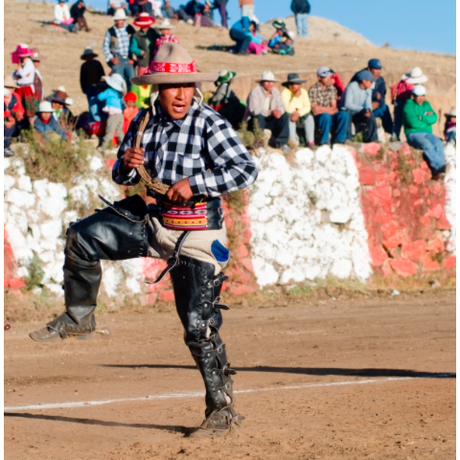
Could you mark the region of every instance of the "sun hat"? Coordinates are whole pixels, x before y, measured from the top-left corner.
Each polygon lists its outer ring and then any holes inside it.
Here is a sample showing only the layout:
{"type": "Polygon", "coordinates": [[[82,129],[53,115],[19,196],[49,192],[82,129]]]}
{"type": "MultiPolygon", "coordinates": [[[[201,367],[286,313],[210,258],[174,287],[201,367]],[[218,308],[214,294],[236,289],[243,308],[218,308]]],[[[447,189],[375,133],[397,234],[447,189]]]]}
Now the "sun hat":
{"type": "Polygon", "coordinates": [[[272,72],[268,70],[267,70],[263,72],[260,79],[255,81],[257,82],[255,83],[260,83],[264,81],[274,82],[278,82],[280,80],[277,80],[272,72]]]}
{"type": "Polygon", "coordinates": [[[16,49],[14,52],[10,52],[11,55],[15,55],[19,57],[23,57],[30,56],[33,54],[33,50],[30,49],[27,44],[18,44],[16,49]]]}
{"type": "Polygon", "coordinates": [[[19,86],[17,82],[17,80],[13,79],[11,75],[5,75],[4,80],[4,87],[11,88],[19,88],[19,86]]]}
{"type": "Polygon", "coordinates": [[[217,73],[205,73],[198,72],[195,62],[186,50],[181,45],[174,43],[166,43],[159,49],[150,65],[148,70],[144,75],[135,77],[130,80],[133,83],[140,86],[147,85],[169,83],[188,83],[209,81],[214,82],[218,77],[217,73]]]}
{"type": "Polygon", "coordinates": [[[409,73],[404,76],[408,77],[404,80],[410,84],[420,84],[424,83],[428,81],[428,76],[424,75],[422,70],[418,67],[414,67],[409,73]]]}
{"type": "Polygon", "coordinates": [[[301,84],[306,82],[308,80],[301,80],[298,73],[289,73],[287,77],[287,81],[286,81],[282,83],[282,86],[287,87],[291,84],[301,84]]]}
{"type": "Polygon", "coordinates": [[[373,82],[377,81],[375,79],[375,78],[370,71],[366,70],[361,70],[363,71],[358,72],[357,76],[357,80],[360,82],[367,80],[373,82]]]}
{"type": "Polygon", "coordinates": [[[40,102],[38,110],[35,112],[40,113],[50,113],[54,112],[54,111],[49,101],[43,101],[41,102],[40,102]]]}
{"type": "Polygon", "coordinates": [[[278,19],[272,22],[272,26],[276,29],[279,30],[287,28],[285,22],[282,21],[278,19]]]}
{"type": "Polygon", "coordinates": [[[155,23],[155,18],[151,17],[148,13],[142,12],[144,13],[140,13],[139,17],[133,22],[133,25],[140,28],[149,27],[155,23]]]}
{"type": "Polygon", "coordinates": [[[377,69],[382,69],[383,66],[382,65],[380,60],[375,58],[368,60],[368,68],[377,69]]]}
{"type": "Polygon", "coordinates": [[[51,102],[56,102],[61,104],[66,105],[66,100],[68,96],[64,88],[64,90],[58,89],[64,87],[58,87],[58,88],[54,93],[52,97],[51,98],[51,102]]]}
{"type": "Polygon", "coordinates": [[[445,117],[456,117],[456,108],[452,108],[448,113],[444,114],[445,117]]]}
{"type": "Polygon", "coordinates": [[[174,27],[176,26],[172,26],[170,22],[166,17],[162,22],[162,23],[155,27],[155,28],[160,30],[164,29],[168,30],[176,28],[174,27]]]}
{"type": "Polygon", "coordinates": [[[35,61],[40,62],[47,59],[47,57],[40,54],[38,49],[32,49],[33,53],[31,56],[32,61],[35,61]]]}
{"type": "Polygon", "coordinates": [[[416,96],[422,96],[426,95],[426,89],[423,85],[419,85],[419,83],[417,86],[416,84],[412,90],[412,94],[416,96]]]}
{"type": "Polygon", "coordinates": [[[68,97],[65,99],[65,103],[68,107],[69,106],[73,105],[74,102],[72,98],[68,97]]]}
{"type": "Polygon", "coordinates": [[[216,79],[215,83],[226,83],[231,81],[236,76],[236,72],[230,71],[228,71],[224,69],[219,72],[217,80],[216,79]]]}
{"type": "Polygon", "coordinates": [[[125,102],[130,101],[136,102],[137,100],[137,95],[132,92],[128,92],[123,98],[125,102]]]}
{"type": "Polygon", "coordinates": [[[10,90],[8,88],[4,87],[4,96],[8,96],[12,94],[10,90]]]}
{"type": "Polygon", "coordinates": [[[321,78],[327,77],[333,75],[334,73],[331,69],[326,66],[322,66],[318,68],[317,72],[317,76],[321,78]]]}
{"type": "Polygon", "coordinates": [[[86,57],[91,56],[96,57],[99,55],[95,53],[94,52],[91,47],[86,47],[83,53],[80,57],[83,61],[85,58],[86,57]]]}
{"type": "Polygon", "coordinates": [[[294,41],[295,37],[295,32],[293,31],[287,31],[287,35],[290,39],[294,41]]]}
{"type": "Polygon", "coordinates": [[[120,92],[124,92],[124,80],[122,76],[119,74],[115,73],[109,76],[103,76],[102,79],[111,87],[116,90],[120,92]]]}
{"type": "Polygon", "coordinates": [[[128,19],[127,18],[125,10],[120,8],[116,10],[112,18],[115,21],[124,20],[128,19]]]}

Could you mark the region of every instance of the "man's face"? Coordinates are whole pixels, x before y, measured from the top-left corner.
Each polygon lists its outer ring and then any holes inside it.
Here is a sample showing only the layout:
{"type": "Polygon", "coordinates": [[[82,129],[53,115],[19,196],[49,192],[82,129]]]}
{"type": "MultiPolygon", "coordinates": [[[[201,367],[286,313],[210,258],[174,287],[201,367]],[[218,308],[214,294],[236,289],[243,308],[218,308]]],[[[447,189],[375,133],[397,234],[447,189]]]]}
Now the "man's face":
{"type": "Polygon", "coordinates": [[[425,95],[421,95],[423,96],[414,96],[414,99],[417,104],[420,105],[425,101],[425,95]]]}
{"type": "Polygon", "coordinates": [[[289,90],[293,93],[295,93],[301,89],[301,84],[295,84],[293,83],[288,85],[289,90]]]}
{"type": "Polygon", "coordinates": [[[134,101],[130,100],[126,101],[127,108],[128,107],[134,107],[135,103],[134,101]]]}
{"type": "Polygon", "coordinates": [[[271,92],[272,89],[274,85],[274,82],[270,81],[263,81],[262,80],[261,85],[267,92],[271,92]]]}
{"type": "Polygon", "coordinates": [[[54,102],[54,100],[51,104],[53,109],[56,110],[62,109],[63,105],[57,102],[54,102]]]}
{"type": "Polygon", "coordinates": [[[39,114],[39,118],[43,121],[45,121],[45,122],[50,120],[52,114],[49,112],[42,112],[39,114]]]}
{"type": "Polygon", "coordinates": [[[172,119],[180,119],[184,118],[192,102],[195,89],[195,83],[181,83],[177,84],[163,84],[159,85],[159,99],[162,110],[168,114],[172,119]]]}
{"type": "Polygon", "coordinates": [[[326,76],[328,77],[318,77],[318,79],[321,83],[322,84],[326,86],[331,86],[333,84],[332,80],[330,76],[326,76]]]}
{"type": "Polygon", "coordinates": [[[383,69],[369,68],[368,69],[372,74],[376,80],[381,76],[382,70],[383,69]]]}
{"type": "Polygon", "coordinates": [[[362,82],[366,89],[368,89],[372,86],[372,82],[369,80],[363,80],[362,82]]]}
{"type": "Polygon", "coordinates": [[[122,28],[123,28],[125,21],[123,20],[117,20],[116,22],[115,20],[115,25],[116,27],[121,29],[122,28]]]}
{"type": "Polygon", "coordinates": [[[163,36],[166,36],[170,34],[170,29],[162,29],[161,32],[163,36]]]}

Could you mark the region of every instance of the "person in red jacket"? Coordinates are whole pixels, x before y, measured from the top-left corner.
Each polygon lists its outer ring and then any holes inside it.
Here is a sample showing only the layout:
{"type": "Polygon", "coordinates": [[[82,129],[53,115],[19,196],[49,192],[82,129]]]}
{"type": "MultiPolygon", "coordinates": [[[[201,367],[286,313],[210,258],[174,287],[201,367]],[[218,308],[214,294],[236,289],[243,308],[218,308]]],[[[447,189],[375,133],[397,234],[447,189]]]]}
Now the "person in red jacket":
{"type": "Polygon", "coordinates": [[[131,92],[129,92],[125,95],[124,100],[126,107],[123,112],[124,122],[123,120],[123,125],[122,130],[125,135],[128,130],[129,126],[134,117],[139,113],[139,108],[135,104],[137,100],[137,95],[131,92]]]}

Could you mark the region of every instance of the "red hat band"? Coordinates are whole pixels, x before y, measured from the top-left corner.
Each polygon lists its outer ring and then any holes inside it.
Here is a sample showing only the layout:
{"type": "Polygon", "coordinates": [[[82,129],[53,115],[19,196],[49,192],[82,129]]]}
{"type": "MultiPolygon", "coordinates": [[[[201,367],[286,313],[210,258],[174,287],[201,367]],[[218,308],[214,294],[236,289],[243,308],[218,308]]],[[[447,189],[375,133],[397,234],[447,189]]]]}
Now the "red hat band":
{"type": "Polygon", "coordinates": [[[153,61],[150,65],[149,70],[147,74],[160,73],[185,74],[196,73],[197,71],[195,60],[190,63],[173,63],[157,62],[153,61]]]}

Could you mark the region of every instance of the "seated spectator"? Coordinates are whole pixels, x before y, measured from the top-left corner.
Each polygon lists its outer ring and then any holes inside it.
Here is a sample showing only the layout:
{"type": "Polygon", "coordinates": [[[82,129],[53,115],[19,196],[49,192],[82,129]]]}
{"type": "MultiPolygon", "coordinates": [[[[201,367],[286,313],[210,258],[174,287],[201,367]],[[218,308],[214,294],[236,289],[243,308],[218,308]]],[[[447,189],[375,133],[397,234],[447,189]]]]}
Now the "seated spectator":
{"type": "Polygon", "coordinates": [[[333,70],[329,69],[328,67],[322,66],[317,71],[318,82],[313,85],[309,90],[309,94],[316,127],[321,134],[319,145],[332,144],[336,143],[343,144],[347,138],[347,129],[349,121],[349,116],[347,111],[343,110],[338,110],[338,99],[337,90],[333,83],[332,78],[334,74],[333,70]]]}
{"type": "Polygon", "coordinates": [[[402,125],[402,115],[404,107],[406,101],[411,98],[414,85],[418,84],[422,84],[428,81],[428,78],[419,67],[414,67],[409,73],[402,76],[401,81],[394,85],[391,90],[392,100],[394,107],[394,117],[393,130],[391,142],[400,140],[400,133],[402,125]]]}
{"type": "Polygon", "coordinates": [[[25,110],[23,105],[21,101],[21,95],[18,91],[19,86],[15,80],[10,76],[6,75],[4,79],[4,87],[8,89],[12,95],[11,102],[14,105],[9,105],[8,109],[15,118],[16,122],[23,122],[25,117],[25,110]]]}
{"type": "Polygon", "coordinates": [[[127,107],[123,111],[123,115],[124,119],[123,124],[123,134],[126,134],[130,124],[133,119],[139,112],[139,108],[135,105],[137,97],[134,93],[128,92],[123,99],[127,107]]]}
{"type": "Polygon", "coordinates": [[[53,116],[61,125],[66,131],[70,131],[74,128],[76,120],[72,113],[68,107],[66,100],[68,96],[64,87],[60,85],[54,93],[50,98],[51,105],[54,111],[53,116]]]}
{"type": "MultiPolygon", "coordinates": [[[[150,107],[150,98],[152,85],[138,85],[132,84],[131,88],[131,92],[136,95],[136,99],[135,104],[139,109],[142,109],[150,107]]],[[[141,68],[139,71],[138,76],[144,75],[147,69],[141,68]]]]}
{"type": "Polygon", "coordinates": [[[432,134],[432,127],[437,121],[437,116],[429,103],[425,98],[426,94],[425,86],[417,85],[412,90],[412,97],[406,101],[403,111],[403,124],[408,143],[412,147],[423,150],[423,154],[432,173],[432,179],[437,180],[444,178],[445,167],[445,163],[443,143],[440,138],[432,134]]]}
{"type": "Polygon", "coordinates": [[[115,133],[118,141],[121,142],[123,135],[123,122],[122,97],[125,87],[123,77],[117,73],[103,78],[109,87],[97,96],[99,100],[105,102],[105,105],[103,109],[108,115],[106,131],[101,143],[100,147],[102,150],[107,148],[115,133]]]}
{"type": "Polygon", "coordinates": [[[231,39],[236,42],[231,52],[235,54],[248,55],[247,50],[251,42],[250,29],[250,20],[246,15],[239,20],[233,24],[230,30],[229,34],[231,39]]]}
{"type": "Polygon", "coordinates": [[[297,127],[302,127],[305,131],[305,136],[308,146],[311,147],[315,145],[314,140],[314,131],[315,129],[313,116],[311,112],[311,105],[308,93],[301,85],[307,81],[301,79],[297,73],[289,73],[287,81],[282,83],[285,88],[281,93],[281,98],[284,104],[285,110],[289,118],[289,127],[290,139],[297,147],[299,144],[299,139],[297,133],[297,127]]]}
{"type": "Polygon", "coordinates": [[[40,65],[42,60],[46,60],[47,58],[39,53],[38,49],[32,49],[33,53],[31,57],[35,67],[34,84],[33,83],[34,89],[34,93],[38,101],[42,101],[45,97],[44,94],[43,79],[38,69],[40,65]]]}
{"type": "Polygon", "coordinates": [[[185,12],[189,17],[194,18],[197,13],[201,13],[203,5],[198,1],[200,0],[189,0],[185,5],[183,9],[184,9],[185,12]]]}
{"type": "MultiPolygon", "coordinates": [[[[382,65],[380,59],[373,59],[369,60],[367,69],[362,69],[371,72],[375,79],[372,89],[372,107],[374,118],[381,118],[383,128],[385,132],[391,135],[393,128],[393,123],[389,108],[388,107],[385,102],[386,91],[386,86],[385,81],[381,75],[382,71],[382,65]]],[[[357,81],[358,72],[353,77],[351,81],[357,81]]]]}
{"type": "Polygon", "coordinates": [[[214,27],[214,21],[213,16],[212,5],[210,1],[209,0],[205,0],[205,2],[202,9],[200,13],[198,13],[195,17],[195,25],[198,25],[197,22],[198,20],[201,27],[214,27]],[[200,16],[199,18],[196,16],[200,16]]]}
{"type": "Polygon", "coordinates": [[[90,48],[88,46],[80,57],[85,62],[81,65],[80,72],[80,84],[82,91],[86,96],[88,101],[88,106],[90,106],[90,99],[97,94],[97,86],[105,74],[104,69],[100,61],[94,59],[99,56],[90,48]]]}
{"type": "Polygon", "coordinates": [[[187,15],[182,7],[180,7],[176,10],[170,6],[170,0],[165,0],[163,5],[161,8],[161,14],[164,19],[172,19],[181,20],[190,24],[193,24],[193,18],[187,15]]]}
{"type": "MultiPolygon", "coordinates": [[[[107,11],[107,15],[112,16],[115,14],[116,10],[120,9],[124,10],[125,14],[127,14],[128,2],[124,0],[109,0],[107,11]]],[[[135,16],[135,14],[132,15],[135,16]]]]}
{"type": "Polygon", "coordinates": [[[152,10],[152,4],[148,1],[150,0],[133,0],[133,2],[136,6],[136,12],[135,16],[136,18],[142,13],[146,13],[150,16],[152,16],[153,11],[152,10]]]}
{"type": "Polygon", "coordinates": [[[378,141],[376,120],[372,112],[372,91],[371,86],[376,80],[369,71],[365,70],[358,73],[357,77],[357,81],[350,82],[346,89],[343,97],[340,103],[342,109],[348,112],[350,118],[347,139],[352,140],[351,129],[351,122],[353,122],[357,133],[363,132],[363,140],[365,143],[378,141]]]}
{"type": "Polygon", "coordinates": [[[63,140],[67,140],[67,135],[62,129],[58,122],[53,116],[54,111],[49,101],[43,101],[39,104],[39,108],[37,112],[38,117],[36,119],[34,123],[34,127],[36,131],[40,134],[45,135],[45,137],[50,138],[55,132],[55,135],[59,135],[63,140]]]}
{"type": "Polygon", "coordinates": [[[445,141],[448,143],[453,143],[451,144],[456,145],[456,109],[454,108],[455,109],[451,109],[449,113],[445,114],[446,120],[444,130],[445,141]]]}
{"type": "Polygon", "coordinates": [[[288,54],[293,56],[296,53],[293,47],[294,43],[294,34],[286,29],[285,23],[281,21],[276,20],[272,22],[273,27],[276,29],[272,36],[268,42],[268,46],[272,51],[272,52],[277,54],[284,55],[288,54]]]}
{"type": "Polygon", "coordinates": [[[268,45],[266,39],[258,32],[259,26],[256,21],[252,20],[250,24],[250,35],[251,41],[249,46],[247,50],[248,53],[252,53],[257,55],[262,54],[268,54],[268,45]]]}
{"type": "Polygon", "coordinates": [[[154,54],[156,54],[161,46],[162,46],[166,43],[171,42],[179,44],[179,41],[175,35],[170,32],[175,27],[170,24],[169,19],[164,19],[162,23],[157,27],[161,34],[159,38],[157,38],[155,45],[155,49],[154,54]]]}
{"type": "Polygon", "coordinates": [[[161,10],[162,2],[161,0],[149,0],[152,9],[151,10],[151,16],[155,18],[162,18],[161,10]]]}
{"type": "Polygon", "coordinates": [[[290,149],[287,145],[289,134],[289,117],[285,112],[285,108],[280,96],[280,92],[273,84],[277,81],[271,71],[263,71],[261,79],[256,81],[259,85],[254,88],[248,96],[245,117],[245,121],[249,121],[248,126],[250,130],[254,130],[254,123],[256,119],[261,130],[268,129],[272,132],[272,136],[270,140],[270,145],[276,148],[281,148],[284,154],[289,153],[290,149]]]}
{"type": "Polygon", "coordinates": [[[232,81],[237,73],[225,70],[219,71],[219,77],[214,83],[217,88],[217,90],[209,101],[209,105],[213,108],[225,118],[228,120],[234,129],[239,129],[245,113],[245,106],[234,93],[230,86],[232,81]]]}
{"type": "Polygon", "coordinates": [[[54,19],[53,23],[62,27],[70,32],[72,32],[74,28],[74,21],[70,14],[68,7],[66,4],[67,0],[58,0],[58,2],[55,6],[54,11],[54,19]]]}
{"type": "Polygon", "coordinates": [[[70,10],[70,14],[74,21],[74,32],[78,32],[78,30],[84,30],[88,33],[90,30],[87,24],[86,17],[85,19],[84,15],[86,8],[85,4],[83,0],[77,0],[77,2],[72,6],[70,10]]]}
{"type": "Polygon", "coordinates": [[[135,56],[137,63],[137,68],[138,74],[143,68],[143,73],[147,70],[154,56],[156,40],[161,36],[155,29],[151,27],[155,22],[155,19],[146,13],[140,13],[138,19],[133,22],[133,25],[140,28],[133,36],[131,41],[130,48],[131,53],[135,56]]]}
{"type": "Polygon", "coordinates": [[[13,94],[9,89],[5,87],[4,90],[4,157],[10,157],[14,155],[14,152],[9,148],[11,144],[12,138],[18,135],[17,130],[17,123],[15,118],[12,112],[12,110],[17,103],[17,100],[13,94]]]}

